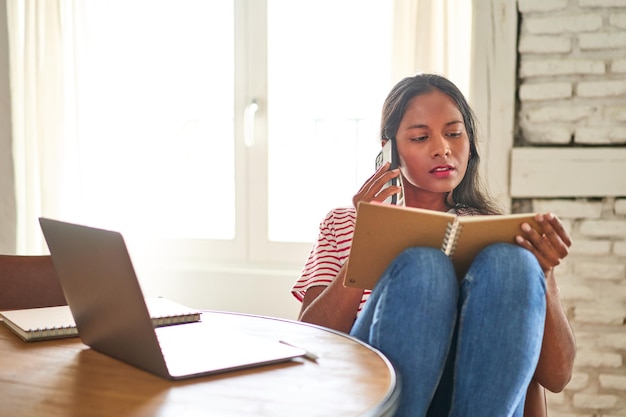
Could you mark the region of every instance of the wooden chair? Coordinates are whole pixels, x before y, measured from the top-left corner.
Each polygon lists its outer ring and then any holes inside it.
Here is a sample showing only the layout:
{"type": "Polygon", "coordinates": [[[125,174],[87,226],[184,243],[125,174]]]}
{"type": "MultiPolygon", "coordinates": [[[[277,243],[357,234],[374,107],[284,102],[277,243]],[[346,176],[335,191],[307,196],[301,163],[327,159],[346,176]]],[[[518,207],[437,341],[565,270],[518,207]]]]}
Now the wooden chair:
{"type": "Polygon", "coordinates": [[[0,255],[0,310],[20,309],[66,305],[67,303],[50,256],[34,256],[0,255]]]}

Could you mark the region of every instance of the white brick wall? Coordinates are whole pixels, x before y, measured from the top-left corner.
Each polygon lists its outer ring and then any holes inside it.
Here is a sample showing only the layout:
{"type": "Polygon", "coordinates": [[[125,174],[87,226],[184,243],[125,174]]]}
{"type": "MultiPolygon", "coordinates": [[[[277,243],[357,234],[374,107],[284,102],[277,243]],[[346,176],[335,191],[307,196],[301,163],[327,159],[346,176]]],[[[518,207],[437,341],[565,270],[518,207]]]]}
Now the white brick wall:
{"type": "Polygon", "coordinates": [[[586,416],[595,417],[626,416],[626,301],[626,198],[603,198],[602,200],[570,199],[538,199],[532,201],[532,210],[555,213],[565,222],[574,242],[565,265],[557,269],[557,277],[561,291],[561,299],[568,312],[568,316],[576,334],[578,351],[572,380],[562,394],[548,394],[550,416],[586,416]]]}
{"type": "Polygon", "coordinates": [[[613,237],[617,239],[626,237],[626,219],[622,220],[583,220],[580,226],[580,231],[584,236],[597,237],[606,237],[610,238],[613,237]]]}
{"type": "Polygon", "coordinates": [[[529,14],[525,19],[525,28],[529,34],[555,34],[596,31],[601,29],[603,25],[602,18],[599,14],[591,13],[586,14],[574,14],[553,16],[545,14],[529,14]]]}
{"type": "Polygon", "coordinates": [[[596,98],[618,96],[623,96],[626,92],[626,81],[622,80],[609,80],[607,81],[592,81],[586,82],[582,81],[578,83],[576,90],[576,94],[578,97],[589,98],[596,98]]]}
{"type": "Polygon", "coordinates": [[[566,144],[570,143],[572,135],[572,129],[567,126],[537,126],[534,124],[529,123],[522,127],[523,136],[527,138],[527,142],[541,144],[566,144]]]}
{"type": "Polygon", "coordinates": [[[621,29],[626,29],[626,13],[617,13],[611,15],[609,21],[611,26],[614,26],[621,29]]]}
{"type": "Polygon", "coordinates": [[[626,391],[626,375],[599,375],[600,385],[602,388],[619,390],[622,391],[626,391]]]}
{"type": "Polygon", "coordinates": [[[522,78],[545,76],[566,75],[593,75],[604,74],[606,71],[606,65],[605,61],[590,59],[580,59],[574,58],[565,60],[561,59],[529,60],[521,62],[520,71],[522,78]]]}
{"type": "MultiPolygon", "coordinates": [[[[626,146],[626,0],[517,0],[520,13],[519,62],[519,79],[518,142],[526,146],[546,145],[557,146],[626,146]]],[[[558,267],[556,274],[561,290],[561,299],[576,335],[578,350],[572,380],[561,394],[548,393],[548,403],[551,417],[626,417],[626,196],[611,197],[600,195],[596,198],[532,199],[532,209],[539,212],[553,212],[565,221],[574,243],[564,264],[558,267]]],[[[620,177],[625,172],[614,172],[620,177]]]]}
{"type": "Polygon", "coordinates": [[[626,142],[626,127],[614,127],[610,128],[598,127],[579,127],[575,129],[575,141],[577,144],[594,145],[599,145],[618,144],[626,142]]]}
{"type": "Polygon", "coordinates": [[[581,50],[610,49],[622,48],[626,46],[626,32],[606,32],[604,33],[581,34],[578,37],[578,44],[581,50]]]}
{"type": "Polygon", "coordinates": [[[563,10],[568,4],[568,0],[554,0],[550,1],[540,0],[518,0],[518,7],[521,13],[543,12],[563,10]]]}
{"type": "Polygon", "coordinates": [[[626,8],[623,1],[594,0],[549,1],[518,0],[521,13],[519,46],[520,104],[519,124],[522,139],[529,144],[543,144],[618,145],[626,144],[626,113],[623,108],[626,97],[626,8]]]}
{"type": "Polygon", "coordinates": [[[579,6],[584,7],[598,8],[609,7],[626,8],[626,0],[579,0],[579,6]]]}
{"type": "Polygon", "coordinates": [[[548,83],[526,84],[521,86],[519,91],[520,99],[524,101],[567,99],[572,97],[573,91],[572,83],[566,82],[555,82],[553,83],[548,83]]]}
{"type": "Polygon", "coordinates": [[[519,52],[538,53],[566,53],[571,51],[572,47],[572,42],[569,37],[559,36],[534,36],[530,35],[520,40],[519,49],[518,47],[519,52]]]}
{"type": "Polygon", "coordinates": [[[599,202],[590,202],[586,200],[570,201],[572,200],[537,200],[533,202],[534,210],[541,212],[552,212],[557,213],[560,217],[570,219],[577,219],[581,218],[590,219],[598,219],[602,217],[603,204],[599,202]]]}

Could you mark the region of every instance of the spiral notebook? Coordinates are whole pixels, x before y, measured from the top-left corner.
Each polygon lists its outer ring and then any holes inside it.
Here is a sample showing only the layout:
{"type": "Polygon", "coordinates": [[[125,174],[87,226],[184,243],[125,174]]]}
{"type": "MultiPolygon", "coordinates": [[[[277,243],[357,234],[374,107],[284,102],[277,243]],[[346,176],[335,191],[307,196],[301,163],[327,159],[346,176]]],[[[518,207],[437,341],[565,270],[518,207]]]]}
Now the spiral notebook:
{"type": "MultiPolygon", "coordinates": [[[[4,311],[0,311],[0,317],[5,324],[9,328],[23,340],[28,342],[79,336],[69,305],[60,306],[4,311]]],[[[155,327],[194,322],[200,320],[201,312],[177,303],[165,298],[156,297],[154,298],[146,298],[147,307],[155,327]]]]}
{"type": "Polygon", "coordinates": [[[534,218],[535,213],[498,215],[458,216],[454,214],[422,209],[363,202],[358,205],[356,224],[344,282],[345,286],[372,289],[387,267],[403,250],[412,247],[429,247],[441,249],[452,261],[459,279],[465,275],[474,258],[482,249],[491,244],[500,242],[515,243],[515,236],[521,233],[521,224],[525,222],[540,232],[541,227],[534,218]]]}

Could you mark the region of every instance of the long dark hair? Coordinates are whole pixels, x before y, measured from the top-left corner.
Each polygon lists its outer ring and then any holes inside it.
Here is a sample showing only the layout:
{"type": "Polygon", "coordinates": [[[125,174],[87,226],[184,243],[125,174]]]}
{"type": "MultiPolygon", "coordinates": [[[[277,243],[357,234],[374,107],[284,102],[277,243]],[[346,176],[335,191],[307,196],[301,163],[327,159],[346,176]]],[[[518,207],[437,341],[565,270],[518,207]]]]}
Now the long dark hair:
{"type": "Polygon", "coordinates": [[[394,86],[384,102],[381,123],[381,138],[395,140],[400,123],[406,111],[409,102],[414,97],[437,90],[449,96],[456,104],[463,117],[464,124],[469,138],[470,148],[470,156],[466,173],[459,185],[452,192],[452,196],[448,196],[448,201],[452,200],[453,204],[468,206],[476,209],[485,214],[496,214],[501,212],[498,206],[485,190],[481,182],[478,169],[480,160],[476,144],[476,122],[475,115],[460,90],[449,80],[441,76],[433,74],[420,74],[405,78],[394,86]]]}

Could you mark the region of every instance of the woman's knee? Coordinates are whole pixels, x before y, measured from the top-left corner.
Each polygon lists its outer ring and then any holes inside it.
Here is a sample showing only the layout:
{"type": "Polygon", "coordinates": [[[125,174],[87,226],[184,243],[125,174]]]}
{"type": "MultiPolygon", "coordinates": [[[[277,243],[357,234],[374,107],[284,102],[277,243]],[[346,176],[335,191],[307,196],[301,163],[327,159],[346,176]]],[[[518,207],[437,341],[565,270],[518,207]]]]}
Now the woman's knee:
{"type": "Polygon", "coordinates": [[[392,279],[396,281],[403,281],[406,289],[412,288],[422,291],[432,291],[437,289],[447,292],[454,290],[458,287],[458,282],[450,259],[440,250],[434,248],[424,247],[412,247],[405,250],[398,255],[390,265],[385,273],[386,279],[392,279]]]}
{"type": "Polygon", "coordinates": [[[497,243],[487,247],[480,252],[477,259],[483,258],[489,264],[498,265],[500,271],[506,272],[506,270],[519,271],[526,271],[538,273],[542,271],[537,259],[529,250],[513,244],[503,243],[497,243]]]}
{"type": "Polygon", "coordinates": [[[431,263],[437,264],[442,262],[446,262],[447,256],[440,250],[435,248],[427,247],[410,247],[405,249],[404,249],[396,259],[406,259],[420,264],[431,263]]]}
{"type": "Polygon", "coordinates": [[[474,264],[477,268],[469,269],[472,275],[469,279],[474,281],[480,279],[482,282],[494,287],[506,287],[511,290],[516,287],[520,290],[528,289],[529,287],[544,286],[544,274],[538,261],[532,252],[516,245],[504,243],[497,243],[489,246],[482,250],[475,259],[474,264]]]}

